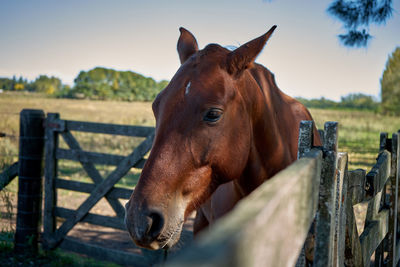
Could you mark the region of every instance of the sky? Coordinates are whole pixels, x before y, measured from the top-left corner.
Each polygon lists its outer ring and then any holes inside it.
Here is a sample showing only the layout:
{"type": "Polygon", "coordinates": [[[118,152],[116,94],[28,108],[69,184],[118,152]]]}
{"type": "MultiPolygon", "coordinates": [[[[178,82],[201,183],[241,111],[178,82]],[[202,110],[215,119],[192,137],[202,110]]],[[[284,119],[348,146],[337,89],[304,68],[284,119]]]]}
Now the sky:
{"type": "Polygon", "coordinates": [[[357,49],[345,47],[339,43],[337,35],[344,32],[341,24],[325,12],[332,0],[218,0],[191,1],[187,0],[149,0],[145,1],[127,0],[84,0],[56,1],[0,0],[0,77],[22,76],[32,80],[42,74],[58,76],[65,84],[73,85],[73,81],[80,71],[86,71],[98,66],[122,70],[129,70],[152,77],[158,81],[163,79],[170,80],[180,65],[176,49],[176,43],[179,37],[179,27],[183,26],[194,34],[201,49],[210,43],[216,43],[226,46],[239,46],[265,33],[272,26],[276,24],[277,28],[256,61],[272,71],[281,90],[290,95],[311,98],[323,97],[335,100],[350,93],[362,93],[380,97],[380,80],[388,57],[400,43],[400,1],[393,0],[395,10],[391,19],[384,26],[370,26],[370,32],[374,37],[367,48],[357,49]]]}

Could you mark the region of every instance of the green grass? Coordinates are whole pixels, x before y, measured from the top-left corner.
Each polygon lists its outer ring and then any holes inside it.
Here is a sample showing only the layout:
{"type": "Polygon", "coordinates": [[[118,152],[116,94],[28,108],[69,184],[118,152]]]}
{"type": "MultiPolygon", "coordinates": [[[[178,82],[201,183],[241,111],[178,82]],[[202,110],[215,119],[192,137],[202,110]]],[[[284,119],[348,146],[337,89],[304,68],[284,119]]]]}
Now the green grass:
{"type": "Polygon", "coordinates": [[[310,110],[319,129],[323,129],[324,122],[329,121],[339,121],[339,141],[338,145],[339,151],[348,153],[349,157],[349,169],[351,170],[359,168],[368,169],[374,164],[379,148],[379,140],[381,132],[388,132],[391,137],[391,134],[400,130],[400,118],[398,117],[385,116],[371,112],[361,111],[326,110],[317,109],[312,109],[310,110]]]}
{"type": "Polygon", "coordinates": [[[53,251],[47,251],[39,250],[39,253],[35,255],[31,254],[17,254],[19,255],[13,253],[13,232],[0,232],[0,261],[2,267],[25,266],[35,266],[58,267],[70,267],[68,266],[77,267],[83,266],[88,267],[118,267],[119,265],[103,261],[99,261],[85,257],[76,254],[63,252],[62,250],[57,249],[53,251]]]}

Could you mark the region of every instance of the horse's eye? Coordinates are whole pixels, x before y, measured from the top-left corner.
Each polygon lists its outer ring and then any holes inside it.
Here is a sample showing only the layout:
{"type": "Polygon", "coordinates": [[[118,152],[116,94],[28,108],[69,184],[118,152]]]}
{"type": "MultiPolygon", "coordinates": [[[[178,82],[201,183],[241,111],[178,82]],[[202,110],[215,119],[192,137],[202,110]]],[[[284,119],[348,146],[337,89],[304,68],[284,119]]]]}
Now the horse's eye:
{"type": "Polygon", "coordinates": [[[217,122],[221,117],[223,113],[224,112],[220,109],[216,108],[211,108],[213,109],[208,110],[205,115],[203,119],[204,121],[209,122],[217,122]]]}

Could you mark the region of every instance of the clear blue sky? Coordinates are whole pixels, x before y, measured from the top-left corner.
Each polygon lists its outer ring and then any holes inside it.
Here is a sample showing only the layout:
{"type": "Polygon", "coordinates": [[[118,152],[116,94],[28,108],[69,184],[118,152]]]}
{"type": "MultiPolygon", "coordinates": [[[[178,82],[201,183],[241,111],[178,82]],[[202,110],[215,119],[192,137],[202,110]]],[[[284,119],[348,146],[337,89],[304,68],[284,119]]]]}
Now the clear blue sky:
{"type": "Polygon", "coordinates": [[[98,0],[44,1],[2,0],[0,6],[0,76],[22,75],[32,80],[41,74],[54,75],[61,78],[64,83],[72,84],[79,71],[101,66],[122,70],[131,70],[159,80],[171,78],[180,65],[176,51],[176,42],[179,36],[178,27],[183,26],[191,31],[196,37],[201,48],[210,43],[238,46],[266,32],[272,25],[277,24],[278,28],[257,60],[273,72],[280,88],[289,95],[307,97],[324,97],[339,100],[342,95],[358,92],[379,96],[380,89],[379,80],[382,75],[388,56],[400,43],[400,1],[394,0],[395,14],[385,26],[371,27],[371,33],[374,38],[367,49],[349,49],[339,44],[336,35],[342,33],[341,25],[325,12],[331,0],[274,0],[270,1],[254,0],[210,0],[196,1],[180,0],[158,1],[98,0]]]}

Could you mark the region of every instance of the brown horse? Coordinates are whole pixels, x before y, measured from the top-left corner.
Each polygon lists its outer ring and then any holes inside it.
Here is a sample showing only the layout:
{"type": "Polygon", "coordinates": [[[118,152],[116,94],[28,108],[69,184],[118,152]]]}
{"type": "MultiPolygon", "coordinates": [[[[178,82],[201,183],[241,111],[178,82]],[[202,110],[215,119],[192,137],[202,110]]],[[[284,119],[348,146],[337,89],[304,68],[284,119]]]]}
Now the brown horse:
{"type": "Polygon", "coordinates": [[[246,196],[266,180],[296,160],[297,152],[299,124],[301,120],[312,120],[310,113],[302,104],[280,91],[275,83],[273,74],[266,68],[253,62],[277,26],[273,26],[267,33],[231,51],[216,44],[209,44],[202,50],[198,50],[197,42],[193,35],[184,28],[180,28],[181,34],[177,45],[181,66],[168,85],[157,97],[152,106],[156,121],[155,137],[151,153],[144,167],[138,183],[126,207],[126,225],[131,236],[137,245],[151,249],[169,248],[179,240],[184,221],[193,211],[197,210],[194,228],[195,233],[226,213],[242,198],[246,196]]]}

